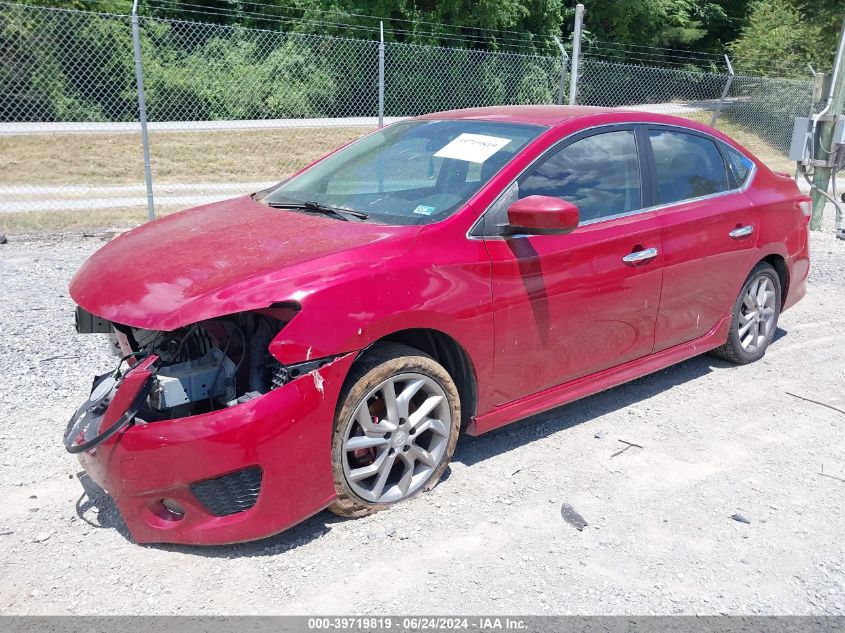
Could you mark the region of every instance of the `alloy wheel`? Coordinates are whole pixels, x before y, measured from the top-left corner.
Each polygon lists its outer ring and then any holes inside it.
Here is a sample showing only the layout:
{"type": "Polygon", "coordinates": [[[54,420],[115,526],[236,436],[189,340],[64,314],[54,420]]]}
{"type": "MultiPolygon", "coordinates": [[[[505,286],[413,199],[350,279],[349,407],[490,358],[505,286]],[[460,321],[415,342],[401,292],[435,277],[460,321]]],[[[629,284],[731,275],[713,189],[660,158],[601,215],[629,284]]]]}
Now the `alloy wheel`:
{"type": "Polygon", "coordinates": [[[378,385],[359,403],[347,425],[342,451],[342,462],[345,479],[354,493],[367,501],[377,503],[391,503],[412,495],[426,483],[440,464],[446,451],[452,426],[451,411],[444,389],[433,378],[419,373],[403,373],[389,378],[378,385]]]}
{"type": "Polygon", "coordinates": [[[749,284],[743,297],[740,309],[738,328],[738,336],[740,344],[745,351],[751,353],[757,351],[760,346],[765,344],[773,329],[776,314],[777,300],[774,284],[768,275],[760,274],[749,284]]]}

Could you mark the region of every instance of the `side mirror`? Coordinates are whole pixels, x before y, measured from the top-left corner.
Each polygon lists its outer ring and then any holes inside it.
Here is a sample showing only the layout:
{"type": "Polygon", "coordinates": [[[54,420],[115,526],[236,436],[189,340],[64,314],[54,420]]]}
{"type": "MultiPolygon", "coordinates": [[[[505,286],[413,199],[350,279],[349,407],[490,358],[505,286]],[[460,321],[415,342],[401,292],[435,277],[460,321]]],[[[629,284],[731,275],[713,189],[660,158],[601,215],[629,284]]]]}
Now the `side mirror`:
{"type": "Polygon", "coordinates": [[[518,200],[508,208],[508,225],[501,227],[504,235],[524,234],[529,235],[556,235],[569,233],[579,226],[579,210],[575,205],[562,199],[549,196],[534,195],[518,200]]]}

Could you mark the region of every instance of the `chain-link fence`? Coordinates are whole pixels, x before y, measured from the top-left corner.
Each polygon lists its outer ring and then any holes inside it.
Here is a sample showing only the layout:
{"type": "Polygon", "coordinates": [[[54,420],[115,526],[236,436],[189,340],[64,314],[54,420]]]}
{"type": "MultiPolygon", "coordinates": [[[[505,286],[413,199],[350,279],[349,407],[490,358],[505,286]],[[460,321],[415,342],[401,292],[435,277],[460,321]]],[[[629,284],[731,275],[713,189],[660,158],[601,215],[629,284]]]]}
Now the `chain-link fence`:
{"type": "MultiPolygon", "coordinates": [[[[500,104],[554,103],[570,91],[566,56],[491,51],[389,42],[383,48],[384,75],[381,84],[379,41],[258,29],[140,16],[139,24],[156,209],[160,212],[230,197],[273,183],[336,146],[376,126],[381,115],[386,122],[431,111],[500,104]]],[[[0,227],[14,217],[18,226],[35,226],[46,213],[65,217],[58,224],[143,218],[146,202],[132,33],[130,17],[0,3],[0,227]]],[[[771,163],[781,167],[794,117],[809,112],[812,81],[733,76],[723,73],[605,61],[586,53],[581,57],[577,103],[626,107],[678,115],[709,123],[719,109],[718,125],[771,163]]]]}
{"type": "Polygon", "coordinates": [[[794,117],[807,115],[812,109],[813,79],[793,79],[734,75],[729,68],[723,73],[680,68],[634,65],[584,57],[582,61],[578,85],[578,104],[620,107],[680,116],[716,126],[745,145],[774,168],[790,170],[795,167],[787,159],[794,117]]]}
{"type": "Polygon", "coordinates": [[[106,189],[100,190],[97,185],[108,186],[108,205],[135,204],[126,197],[143,191],[143,167],[129,17],[0,4],[0,212],[38,212],[44,210],[79,211],[86,208],[87,200],[96,189],[105,199],[106,189]],[[126,148],[119,154],[120,168],[102,162],[87,152],[83,135],[67,136],[67,132],[96,132],[119,125],[123,121],[119,144],[126,148]]]}
{"type": "Polygon", "coordinates": [[[562,58],[506,52],[498,52],[396,43],[387,43],[385,47],[385,114],[390,117],[405,117],[443,110],[508,104],[553,103],[558,91],[561,73],[562,58]]]}

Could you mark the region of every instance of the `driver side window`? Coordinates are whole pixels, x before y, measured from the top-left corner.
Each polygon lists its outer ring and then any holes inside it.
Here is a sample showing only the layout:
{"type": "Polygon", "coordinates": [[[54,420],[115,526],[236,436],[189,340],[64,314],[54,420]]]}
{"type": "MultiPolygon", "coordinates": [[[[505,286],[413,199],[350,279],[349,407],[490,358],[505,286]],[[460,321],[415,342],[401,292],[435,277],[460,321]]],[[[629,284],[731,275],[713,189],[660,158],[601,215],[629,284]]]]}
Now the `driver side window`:
{"type": "Polygon", "coordinates": [[[554,196],[568,201],[579,207],[581,223],[632,211],[642,208],[642,196],[640,166],[634,130],[618,130],[595,134],[573,142],[547,157],[523,175],[518,182],[518,197],[523,198],[533,195],[554,196]]]}

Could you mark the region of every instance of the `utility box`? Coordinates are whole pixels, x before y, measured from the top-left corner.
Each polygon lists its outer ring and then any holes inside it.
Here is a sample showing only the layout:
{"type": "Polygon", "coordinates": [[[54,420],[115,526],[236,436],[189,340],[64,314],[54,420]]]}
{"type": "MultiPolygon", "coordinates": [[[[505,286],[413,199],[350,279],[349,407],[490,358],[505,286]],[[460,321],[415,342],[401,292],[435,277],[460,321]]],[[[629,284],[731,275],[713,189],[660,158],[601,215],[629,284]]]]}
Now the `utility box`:
{"type": "Polygon", "coordinates": [[[832,146],[839,145],[845,145],[845,117],[840,116],[836,119],[832,141],[832,146]]]}
{"type": "Polygon", "coordinates": [[[807,117],[796,117],[795,119],[789,153],[789,159],[800,163],[812,158],[811,151],[812,145],[810,137],[812,130],[812,120],[807,117]]]}
{"type": "MultiPolygon", "coordinates": [[[[815,139],[811,139],[813,124],[812,119],[805,117],[796,117],[795,119],[789,153],[790,160],[802,163],[814,160],[813,150],[821,144],[820,136],[822,125],[816,124],[815,139]]],[[[827,162],[829,167],[837,151],[837,146],[845,146],[845,117],[839,115],[835,120],[832,140],[829,149],[826,144],[824,148],[830,150],[830,157],[827,162]]],[[[826,119],[829,123],[831,117],[826,119]]]]}

